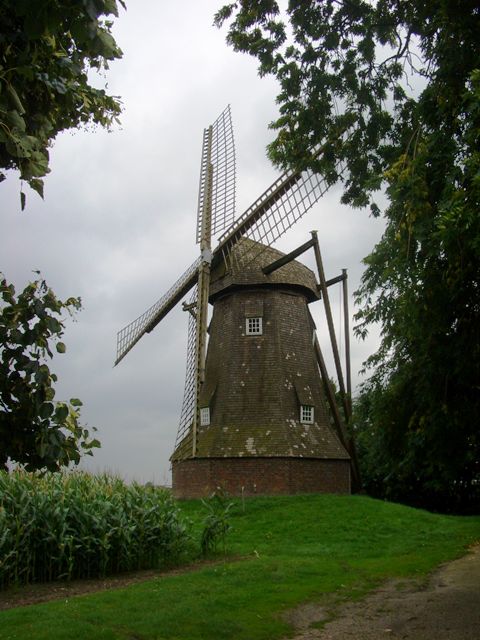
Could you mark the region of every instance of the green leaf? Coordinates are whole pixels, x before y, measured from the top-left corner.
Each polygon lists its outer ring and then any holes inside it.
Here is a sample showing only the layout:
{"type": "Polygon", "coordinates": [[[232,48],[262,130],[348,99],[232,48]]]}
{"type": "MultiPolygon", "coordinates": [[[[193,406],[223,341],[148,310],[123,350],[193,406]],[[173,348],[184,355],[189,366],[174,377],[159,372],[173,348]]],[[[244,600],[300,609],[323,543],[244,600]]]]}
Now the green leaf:
{"type": "Polygon", "coordinates": [[[29,183],[30,187],[38,193],[43,200],[44,197],[44,181],[38,178],[33,178],[28,181],[30,182],[29,183]]]}
{"type": "MultiPolygon", "coordinates": [[[[108,95],[105,89],[97,89],[91,77],[95,71],[102,73],[108,68],[106,62],[122,56],[121,51],[111,34],[112,22],[104,19],[103,15],[118,14],[116,0],[87,0],[75,2],[33,2],[28,0],[11,0],[1,5],[1,16],[0,105],[0,145],[4,151],[0,155],[0,176],[6,176],[2,169],[15,169],[43,199],[43,184],[40,179],[49,172],[48,148],[60,132],[85,125],[96,124],[108,129],[117,119],[121,111],[119,98],[108,95]]],[[[22,195],[22,211],[26,203],[22,195]]]]}
{"type": "Polygon", "coordinates": [[[58,353],[65,353],[66,351],[66,347],[64,343],[62,342],[58,342],[56,345],[56,349],[58,353]]]}
{"type": "Polygon", "coordinates": [[[26,132],[26,125],[25,120],[20,113],[16,110],[11,110],[6,113],[6,122],[11,129],[17,130],[20,132],[26,132]]]}
{"type": "Polygon", "coordinates": [[[69,410],[68,406],[64,403],[58,403],[56,408],[55,411],[55,417],[58,423],[60,424],[64,423],[67,418],[69,414],[69,410]]]}
{"type": "Polygon", "coordinates": [[[25,208],[26,200],[26,196],[24,192],[22,190],[20,193],[20,198],[21,208],[22,212],[25,208]]]}
{"type": "Polygon", "coordinates": [[[54,399],[55,395],[55,390],[51,387],[46,390],[45,395],[46,399],[50,401],[54,399]]]}
{"type": "Polygon", "coordinates": [[[50,402],[46,402],[41,405],[39,412],[40,417],[43,419],[48,419],[53,414],[54,410],[54,405],[50,402]]]}
{"type": "Polygon", "coordinates": [[[14,87],[9,83],[7,83],[7,91],[12,101],[15,108],[19,114],[21,116],[26,113],[25,109],[19,98],[17,93],[14,87]]]}

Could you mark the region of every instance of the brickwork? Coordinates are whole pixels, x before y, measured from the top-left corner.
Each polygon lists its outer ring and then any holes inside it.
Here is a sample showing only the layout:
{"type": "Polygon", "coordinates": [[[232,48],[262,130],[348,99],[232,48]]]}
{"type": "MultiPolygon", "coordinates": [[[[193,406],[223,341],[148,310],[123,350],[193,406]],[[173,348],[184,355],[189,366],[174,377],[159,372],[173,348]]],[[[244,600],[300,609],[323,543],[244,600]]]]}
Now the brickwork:
{"type": "Polygon", "coordinates": [[[198,498],[209,496],[219,488],[234,496],[271,495],[289,495],[307,493],[350,493],[350,466],[348,460],[329,460],[290,458],[259,458],[208,459],[200,458],[174,462],[172,470],[174,496],[179,499],[198,498]]]}

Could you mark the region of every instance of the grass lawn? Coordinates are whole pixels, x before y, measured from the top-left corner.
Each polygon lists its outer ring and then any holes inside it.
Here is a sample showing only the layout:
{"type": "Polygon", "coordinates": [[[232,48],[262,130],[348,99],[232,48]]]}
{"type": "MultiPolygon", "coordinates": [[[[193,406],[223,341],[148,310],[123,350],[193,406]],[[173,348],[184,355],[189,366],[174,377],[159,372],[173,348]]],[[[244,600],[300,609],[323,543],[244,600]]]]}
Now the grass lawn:
{"type": "MultiPolygon", "coordinates": [[[[161,577],[122,589],[0,612],[0,640],[118,640],[222,640],[273,640],[289,633],[291,629],[281,616],[283,611],[327,593],[338,592],[348,597],[357,597],[386,578],[424,574],[440,563],[460,556],[468,545],[480,539],[480,517],[461,517],[443,516],[359,496],[312,496],[247,499],[244,512],[241,502],[236,500],[231,519],[233,529],[228,538],[228,556],[242,558],[205,567],[190,573],[161,577]]],[[[182,504],[182,510],[196,523],[200,503],[193,501],[182,504]]]]}

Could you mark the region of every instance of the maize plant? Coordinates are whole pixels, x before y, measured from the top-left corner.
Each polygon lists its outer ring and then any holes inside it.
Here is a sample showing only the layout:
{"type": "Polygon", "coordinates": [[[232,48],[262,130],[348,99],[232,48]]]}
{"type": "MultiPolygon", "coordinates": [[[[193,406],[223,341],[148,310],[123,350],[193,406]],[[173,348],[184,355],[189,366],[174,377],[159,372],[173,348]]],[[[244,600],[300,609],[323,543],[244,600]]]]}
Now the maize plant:
{"type": "Polygon", "coordinates": [[[182,554],[188,551],[190,537],[169,492],[152,486],[127,485],[118,478],[107,475],[95,476],[80,472],[39,474],[15,471],[10,474],[0,471],[0,589],[11,585],[65,579],[99,577],[115,573],[148,568],[156,568],[177,562],[182,554]]]}

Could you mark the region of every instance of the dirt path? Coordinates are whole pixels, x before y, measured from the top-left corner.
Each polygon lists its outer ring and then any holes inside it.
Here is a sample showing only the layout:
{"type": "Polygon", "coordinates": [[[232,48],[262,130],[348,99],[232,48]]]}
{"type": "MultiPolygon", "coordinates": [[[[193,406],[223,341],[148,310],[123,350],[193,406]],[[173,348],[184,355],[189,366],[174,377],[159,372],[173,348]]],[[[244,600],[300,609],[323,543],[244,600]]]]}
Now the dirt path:
{"type": "Polygon", "coordinates": [[[466,556],[438,568],[426,581],[389,581],[359,602],[334,606],[309,604],[294,610],[288,618],[297,630],[293,640],[380,640],[388,638],[399,640],[480,640],[480,546],[475,546],[466,556]]]}

